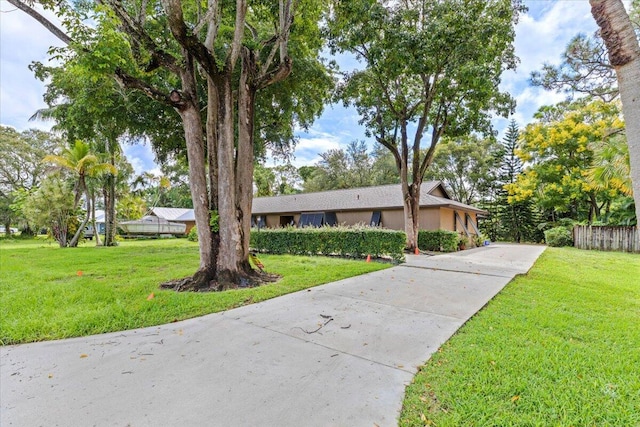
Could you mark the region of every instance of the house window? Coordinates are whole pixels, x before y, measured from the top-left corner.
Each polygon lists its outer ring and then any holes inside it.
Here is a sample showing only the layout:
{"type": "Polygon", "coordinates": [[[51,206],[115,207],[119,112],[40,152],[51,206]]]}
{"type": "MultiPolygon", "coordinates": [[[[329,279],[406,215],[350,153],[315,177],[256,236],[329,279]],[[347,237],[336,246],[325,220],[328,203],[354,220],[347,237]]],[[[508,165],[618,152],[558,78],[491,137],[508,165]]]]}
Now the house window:
{"type": "Polygon", "coordinates": [[[334,226],[338,225],[337,224],[337,217],[335,212],[325,212],[324,214],[324,218],[323,225],[334,226]]]}
{"type": "Polygon", "coordinates": [[[295,225],[294,216],[280,216],[280,218],[279,222],[281,227],[293,226],[295,225]]]}
{"type": "Polygon", "coordinates": [[[372,214],[371,220],[369,225],[373,227],[377,227],[381,225],[381,211],[374,211],[372,214]]]}
{"type": "Polygon", "coordinates": [[[299,227],[320,227],[323,222],[324,213],[303,213],[300,218],[299,227]]]}
{"type": "Polygon", "coordinates": [[[259,215],[255,215],[253,216],[252,217],[252,226],[254,226],[258,228],[259,229],[264,228],[267,226],[266,221],[266,216],[259,215]]]}
{"type": "Polygon", "coordinates": [[[305,213],[301,214],[299,223],[299,227],[320,227],[324,225],[334,226],[337,225],[337,217],[335,212],[316,212],[314,213],[305,213]]]}

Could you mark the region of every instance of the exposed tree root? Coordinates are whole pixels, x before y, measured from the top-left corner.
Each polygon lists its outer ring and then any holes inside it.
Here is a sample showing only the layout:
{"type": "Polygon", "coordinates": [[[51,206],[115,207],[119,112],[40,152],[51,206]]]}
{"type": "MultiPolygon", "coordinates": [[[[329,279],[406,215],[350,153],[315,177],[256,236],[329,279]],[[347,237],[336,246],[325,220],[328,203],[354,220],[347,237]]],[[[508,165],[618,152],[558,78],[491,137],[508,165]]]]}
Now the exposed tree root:
{"type": "Polygon", "coordinates": [[[263,284],[275,282],[280,279],[279,275],[256,271],[254,270],[238,272],[221,272],[217,274],[206,270],[198,270],[194,275],[185,278],[172,280],[161,284],[160,289],[171,289],[180,292],[211,292],[235,289],[253,288],[263,284]]]}

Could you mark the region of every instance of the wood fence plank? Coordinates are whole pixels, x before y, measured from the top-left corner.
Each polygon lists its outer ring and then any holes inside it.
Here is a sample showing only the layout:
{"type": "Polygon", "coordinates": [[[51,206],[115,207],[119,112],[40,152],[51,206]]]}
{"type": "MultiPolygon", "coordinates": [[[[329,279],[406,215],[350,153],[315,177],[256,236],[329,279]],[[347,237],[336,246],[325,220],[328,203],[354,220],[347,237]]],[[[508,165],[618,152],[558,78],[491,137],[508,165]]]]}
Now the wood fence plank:
{"type": "Polygon", "coordinates": [[[574,247],[582,249],[592,250],[613,251],[619,251],[640,253],[640,234],[637,227],[621,227],[599,226],[574,226],[573,231],[574,247]]]}

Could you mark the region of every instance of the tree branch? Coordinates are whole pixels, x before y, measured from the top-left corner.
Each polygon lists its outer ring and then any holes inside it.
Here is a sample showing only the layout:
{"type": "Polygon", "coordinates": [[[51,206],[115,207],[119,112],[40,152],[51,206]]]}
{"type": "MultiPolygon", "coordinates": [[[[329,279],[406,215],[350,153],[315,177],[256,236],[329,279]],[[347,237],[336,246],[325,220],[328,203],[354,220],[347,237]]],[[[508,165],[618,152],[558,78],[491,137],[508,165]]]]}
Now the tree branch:
{"type": "Polygon", "coordinates": [[[166,13],[170,29],[174,37],[183,48],[190,53],[203,68],[205,72],[211,77],[219,71],[215,60],[211,53],[203,43],[192,33],[188,29],[185,23],[180,0],[160,0],[166,13]]]}
{"type": "Polygon", "coordinates": [[[124,8],[119,0],[97,0],[98,3],[109,6],[120,20],[126,33],[131,37],[138,42],[148,50],[149,50],[152,56],[151,64],[158,64],[166,68],[178,76],[181,72],[176,58],[159,48],[154,41],[142,27],[136,23],[124,8]]]}
{"type": "Polygon", "coordinates": [[[236,0],[236,13],[234,35],[229,54],[227,58],[226,67],[229,72],[233,71],[238,59],[242,45],[242,41],[244,33],[244,22],[245,22],[248,5],[246,0],[236,0]]]}
{"type": "Polygon", "coordinates": [[[123,88],[139,90],[152,99],[174,108],[181,108],[182,103],[179,97],[174,97],[170,94],[166,94],[144,81],[135,77],[129,75],[119,69],[116,69],[114,78],[123,88]]]}
{"type": "Polygon", "coordinates": [[[287,77],[288,77],[292,70],[292,63],[290,57],[285,57],[284,62],[280,64],[278,68],[267,74],[259,77],[255,82],[255,86],[257,89],[261,89],[285,79],[287,77]]]}
{"type": "Polygon", "coordinates": [[[28,5],[19,0],[6,0],[11,4],[29,15],[40,23],[55,36],[64,43],[68,45],[72,43],[73,39],[57,27],[50,21],[41,14],[34,9],[28,5]]]}

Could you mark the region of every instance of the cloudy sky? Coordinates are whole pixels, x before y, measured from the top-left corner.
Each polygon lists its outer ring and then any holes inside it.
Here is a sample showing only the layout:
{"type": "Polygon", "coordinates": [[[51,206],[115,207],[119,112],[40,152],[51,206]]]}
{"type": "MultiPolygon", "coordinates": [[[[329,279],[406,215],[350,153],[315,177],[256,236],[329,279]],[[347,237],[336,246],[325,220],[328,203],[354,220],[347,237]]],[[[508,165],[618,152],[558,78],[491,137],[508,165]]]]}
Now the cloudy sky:
{"type": "MultiPolygon", "coordinates": [[[[516,30],[516,54],[521,59],[517,71],[505,73],[502,81],[503,90],[509,91],[517,100],[517,109],[514,119],[522,126],[526,125],[540,106],[556,103],[565,97],[561,94],[554,94],[529,85],[528,80],[531,72],[541,68],[543,63],[558,63],[562,52],[571,38],[579,32],[590,34],[596,30],[587,0],[548,1],[524,1],[530,11],[522,16],[516,30]]],[[[46,61],[49,47],[60,43],[39,24],[4,0],[0,1],[0,123],[22,130],[32,127],[48,129],[52,123],[28,122],[29,117],[36,111],[46,106],[42,99],[45,84],[35,79],[28,66],[32,61],[46,61]]],[[[338,105],[326,106],[325,111],[309,131],[299,134],[300,139],[293,162],[297,166],[313,164],[320,158],[317,154],[335,148],[345,147],[352,140],[366,139],[363,128],[358,123],[359,118],[355,110],[338,105]]],[[[125,146],[127,156],[137,172],[157,169],[148,146],[125,146]]],[[[497,129],[503,129],[507,120],[496,120],[497,129]]],[[[344,66],[354,66],[343,59],[338,61],[344,66]]]]}

